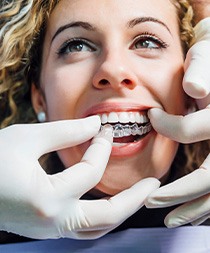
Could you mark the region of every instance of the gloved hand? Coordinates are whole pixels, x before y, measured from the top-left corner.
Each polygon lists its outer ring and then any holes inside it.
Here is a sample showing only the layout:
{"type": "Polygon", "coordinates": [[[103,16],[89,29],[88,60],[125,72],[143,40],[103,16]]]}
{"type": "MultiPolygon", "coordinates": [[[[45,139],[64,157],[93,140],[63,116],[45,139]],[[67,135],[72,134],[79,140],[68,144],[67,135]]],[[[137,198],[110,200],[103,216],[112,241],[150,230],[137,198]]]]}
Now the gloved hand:
{"type": "MultiPolygon", "coordinates": [[[[163,135],[181,143],[190,143],[210,139],[210,112],[209,108],[210,100],[210,74],[209,70],[210,62],[209,58],[210,48],[210,18],[205,19],[200,21],[194,29],[195,33],[195,43],[190,49],[187,55],[185,63],[185,74],[183,82],[183,87],[187,94],[197,99],[198,108],[203,110],[183,117],[179,116],[169,115],[159,109],[153,109],[149,111],[150,120],[155,130],[163,135]]],[[[179,179],[172,183],[162,187],[149,196],[149,197],[146,201],[146,206],[149,208],[154,208],[172,206],[178,204],[185,203],[168,214],[165,219],[166,226],[171,227],[176,227],[190,222],[195,225],[202,223],[210,217],[210,155],[209,155],[199,169],[184,177],[179,179]]],[[[197,17],[200,19],[204,12],[203,4],[195,0],[194,0],[195,10],[198,6],[199,12],[197,17]]],[[[206,3],[204,5],[210,5],[210,4],[206,3]]]]}
{"type": "Polygon", "coordinates": [[[210,18],[205,18],[198,23],[194,28],[195,34],[195,39],[194,44],[189,50],[186,57],[185,64],[185,75],[183,81],[183,87],[186,93],[190,96],[196,99],[199,109],[204,109],[210,102],[210,73],[209,69],[210,63],[209,57],[210,51],[210,18]]]}
{"type": "MultiPolygon", "coordinates": [[[[189,223],[196,225],[200,224],[210,217],[210,154],[199,168],[199,169],[153,192],[146,200],[146,206],[149,208],[159,208],[171,206],[178,204],[184,203],[184,204],[175,209],[166,216],[165,223],[167,227],[175,227],[189,223]]],[[[186,116],[178,116],[170,115],[159,109],[152,109],[149,113],[150,120],[155,130],[161,134],[181,143],[191,143],[208,139],[210,138],[210,107],[205,109],[204,109],[186,116]]]]}
{"type": "Polygon", "coordinates": [[[39,157],[45,153],[75,145],[86,141],[98,133],[101,123],[98,116],[94,116],[86,119],[39,124],[23,125],[16,125],[0,130],[0,230],[16,233],[25,236],[38,239],[56,238],[63,237],[83,239],[91,239],[99,237],[105,234],[114,228],[139,209],[143,204],[144,200],[151,191],[159,187],[159,181],[151,178],[138,183],[129,189],[115,196],[108,199],[94,200],[90,201],[86,200],[80,200],[81,196],[95,186],[100,180],[106,167],[112,147],[112,129],[107,129],[94,138],[91,145],[83,156],[81,162],[67,169],[61,173],[51,175],[47,175],[38,162],[39,157]]]}

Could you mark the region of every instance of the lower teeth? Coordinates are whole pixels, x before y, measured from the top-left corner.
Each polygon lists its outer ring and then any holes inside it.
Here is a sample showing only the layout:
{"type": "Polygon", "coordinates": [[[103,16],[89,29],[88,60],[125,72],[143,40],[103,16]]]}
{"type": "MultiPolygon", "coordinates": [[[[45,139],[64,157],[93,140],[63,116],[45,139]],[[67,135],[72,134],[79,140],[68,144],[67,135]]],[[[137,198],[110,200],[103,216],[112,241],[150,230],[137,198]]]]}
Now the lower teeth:
{"type": "Polygon", "coordinates": [[[135,136],[136,135],[140,135],[140,136],[145,134],[151,131],[152,127],[150,123],[144,126],[143,125],[139,126],[136,123],[132,125],[125,125],[117,124],[113,126],[108,124],[101,126],[101,130],[102,129],[108,125],[112,127],[113,129],[113,137],[115,138],[119,138],[126,137],[131,135],[135,136]]]}

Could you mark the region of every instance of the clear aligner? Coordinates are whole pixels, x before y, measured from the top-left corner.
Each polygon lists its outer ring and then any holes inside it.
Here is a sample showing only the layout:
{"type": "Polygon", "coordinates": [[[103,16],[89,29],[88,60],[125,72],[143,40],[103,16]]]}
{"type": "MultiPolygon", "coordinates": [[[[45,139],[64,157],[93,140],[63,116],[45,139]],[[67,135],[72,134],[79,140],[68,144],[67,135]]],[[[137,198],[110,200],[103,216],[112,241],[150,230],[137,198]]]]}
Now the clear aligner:
{"type": "MultiPolygon", "coordinates": [[[[123,125],[119,123],[115,125],[110,125],[113,129],[113,137],[115,138],[119,138],[128,136],[133,135],[133,136],[138,135],[143,135],[151,131],[152,127],[150,123],[144,126],[138,126],[138,124],[128,125],[123,125]]],[[[110,124],[107,124],[101,127],[102,128],[106,126],[110,124]]]]}

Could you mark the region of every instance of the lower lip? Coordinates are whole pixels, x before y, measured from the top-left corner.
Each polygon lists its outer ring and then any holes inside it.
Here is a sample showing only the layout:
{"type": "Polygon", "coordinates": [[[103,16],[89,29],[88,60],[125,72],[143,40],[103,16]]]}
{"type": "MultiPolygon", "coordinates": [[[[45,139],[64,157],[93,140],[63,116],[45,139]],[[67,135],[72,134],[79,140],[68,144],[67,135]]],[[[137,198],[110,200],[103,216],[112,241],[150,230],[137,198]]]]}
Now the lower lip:
{"type": "Polygon", "coordinates": [[[143,150],[147,145],[151,137],[154,133],[154,131],[151,131],[142,139],[136,142],[130,143],[120,146],[113,146],[112,149],[111,156],[114,157],[120,157],[131,156],[135,155],[135,154],[143,151],[143,150]]]}

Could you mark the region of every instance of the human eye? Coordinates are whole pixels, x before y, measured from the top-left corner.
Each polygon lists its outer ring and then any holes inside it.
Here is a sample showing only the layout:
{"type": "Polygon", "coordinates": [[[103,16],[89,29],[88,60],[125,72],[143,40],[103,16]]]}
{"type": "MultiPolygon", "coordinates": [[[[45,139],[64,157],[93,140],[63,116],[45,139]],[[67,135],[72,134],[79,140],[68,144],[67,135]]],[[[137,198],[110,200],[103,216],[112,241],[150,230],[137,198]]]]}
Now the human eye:
{"type": "Polygon", "coordinates": [[[154,34],[145,33],[140,35],[138,35],[133,44],[133,48],[136,49],[163,49],[168,47],[168,44],[159,38],[155,35],[154,34]]]}
{"type": "Polygon", "coordinates": [[[59,49],[57,53],[60,56],[67,55],[75,53],[92,52],[96,51],[96,46],[91,42],[85,39],[79,38],[73,38],[64,42],[59,49]]]}

